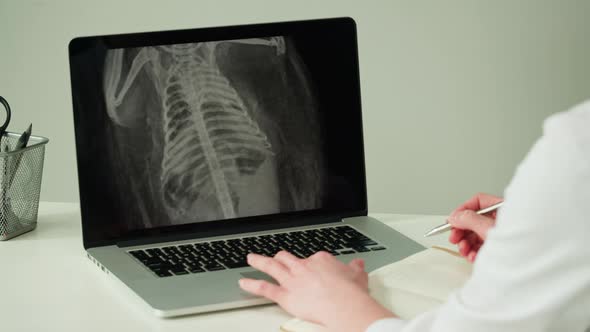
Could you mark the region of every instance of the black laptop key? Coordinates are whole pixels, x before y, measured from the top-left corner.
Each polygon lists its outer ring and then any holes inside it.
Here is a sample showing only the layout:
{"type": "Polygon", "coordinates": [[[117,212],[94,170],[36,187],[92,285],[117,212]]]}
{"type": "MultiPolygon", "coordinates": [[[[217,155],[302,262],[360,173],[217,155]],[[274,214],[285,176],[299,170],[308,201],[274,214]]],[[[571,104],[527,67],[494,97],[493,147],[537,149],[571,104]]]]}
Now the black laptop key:
{"type": "Polygon", "coordinates": [[[204,269],[200,267],[192,267],[188,269],[190,273],[200,273],[205,272],[205,269],[204,269]]]}
{"type": "Polygon", "coordinates": [[[172,264],[174,265],[170,265],[169,270],[170,270],[174,273],[178,272],[179,271],[185,271],[185,266],[182,264],[172,264]]]}
{"type": "Polygon", "coordinates": [[[208,271],[214,271],[223,270],[226,268],[221,265],[217,263],[213,263],[215,264],[206,265],[205,268],[208,271]]]}
{"type": "Polygon", "coordinates": [[[226,242],[222,247],[223,250],[225,250],[229,251],[233,250],[234,246],[235,245],[232,245],[226,242]]]}
{"type": "Polygon", "coordinates": [[[193,247],[189,248],[183,249],[182,255],[186,256],[187,255],[195,255],[197,253],[196,249],[193,248],[195,247],[193,247]]]}
{"type": "Polygon", "coordinates": [[[374,247],[370,249],[374,251],[384,250],[386,249],[386,248],[382,246],[377,246],[379,247],[374,247]]]}
{"type": "Polygon", "coordinates": [[[331,228],[325,233],[329,236],[328,237],[334,238],[338,238],[339,237],[339,233],[333,228],[331,228]]]}
{"type": "Polygon", "coordinates": [[[348,226],[338,226],[340,227],[336,227],[335,230],[338,234],[341,234],[350,229],[352,229],[348,226]]]}
{"type": "Polygon", "coordinates": [[[151,271],[154,273],[159,276],[161,274],[169,273],[170,267],[168,266],[162,266],[164,267],[152,268],[151,267],[151,271]]]}
{"type": "Polygon", "coordinates": [[[246,260],[238,260],[234,262],[228,262],[224,263],[224,265],[231,269],[245,267],[249,266],[246,260]]]}
{"type": "Polygon", "coordinates": [[[267,256],[271,257],[274,256],[274,251],[273,251],[266,247],[263,247],[261,250],[264,255],[267,256]]]}
{"type": "Polygon", "coordinates": [[[364,247],[354,247],[353,249],[357,251],[358,252],[367,252],[372,251],[368,248],[364,247]]]}
{"type": "Polygon", "coordinates": [[[324,238],[326,237],[328,233],[326,231],[320,230],[318,232],[314,234],[314,237],[319,238],[324,238]]]}
{"type": "Polygon", "coordinates": [[[149,266],[155,264],[159,264],[164,262],[166,262],[158,257],[149,257],[151,258],[141,259],[141,260],[144,265],[149,266]]]}
{"type": "Polygon", "coordinates": [[[306,257],[305,256],[301,254],[297,251],[291,251],[291,254],[297,257],[298,258],[302,259],[306,257]]]}
{"type": "Polygon", "coordinates": [[[168,271],[158,271],[160,272],[156,272],[156,275],[160,277],[165,277],[172,276],[172,274],[168,271]]]}
{"type": "Polygon", "coordinates": [[[161,261],[159,262],[154,262],[147,264],[145,264],[147,267],[153,270],[161,269],[161,268],[169,266],[170,265],[166,262],[161,261]]]}
{"type": "Polygon", "coordinates": [[[243,244],[247,247],[253,245],[255,242],[254,238],[244,238],[242,242],[243,242],[243,244]]]}
{"type": "Polygon", "coordinates": [[[377,245],[378,243],[370,239],[365,240],[359,242],[365,246],[377,245]]]}
{"type": "Polygon", "coordinates": [[[355,239],[356,238],[354,234],[352,233],[343,233],[342,235],[345,240],[350,241],[351,239],[355,239]]]}
{"type": "Polygon", "coordinates": [[[175,266],[180,264],[180,261],[177,259],[171,258],[167,260],[167,261],[170,265],[175,266]]]}
{"type": "Polygon", "coordinates": [[[347,240],[347,244],[348,244],[352,246],[356,245],[361,246],[367,246],[374,245],[378,244],[378,243],[368,238],[354,238],[347,240]]]}
{"type": "Polygon", "coordinates": [[[322,244],[322,250],[325,251],[329,252],[334,251],[334,248],[329,244],[326,243],[322,244]]]}
{"type": "Polygon", "coordinates": [[[246,255],[244,254],[242,254],[241,251],[235,250],[236,251],[231,251],[228,253],[228,257],[240,258],[241,257],[246,255]]]}
{"type": "Polygon", "coordinates": [[[178,252],[175,248],[171,247],[166,247],[162,248],[162,251],[167,255],[172,255],[176,253],[177,252],[178,252]]]}
{"type": "Polygon", "coordinates": [[[314,255],[314,252],[306,248],[303,249],[298,251],[304,258],[306,258],[312,255],[313,253],[314,255]]]}
{"type": "Polygon", "coordinates": [[[151,248],[153,249],[149,249],[145,250],[149,255],[153,257],[154,256],[162,256],[164,253],[158,248],[151,248]]]}
{"type": "Polygon", "coordinates": [[[128,252],[135,257],[139,259],[143,258],[144,257],[148,257],[147,253],[142,250],[137,250],[133,251],[128,252]]]}
{"type": "Polygon", "coordinates": [[[331,248],[335,249],[333,250],[343,249],[344,247],[340,244],[337,242],[333,242],[335,243],[331,244],[331,248]]]}
{"type": "Polygon", "coordinates": [[[346,251],[342,251],[339,253],[344,254],[352,254],[356,252],[353,250],[344,250],[346,251]]]}
{"type": "Polygon", "coordinates": [[[325,237],[331,241],[336,241],[340,238],[338,233],[334,232],[335,233],[330,233],[325,237]]]}
{"type": "Polygon", "coordinates": [[[205,254],[197,256],[194,259],[197,261],[210,261],[214,260],[214,257],[208,254],[205,254]]]}

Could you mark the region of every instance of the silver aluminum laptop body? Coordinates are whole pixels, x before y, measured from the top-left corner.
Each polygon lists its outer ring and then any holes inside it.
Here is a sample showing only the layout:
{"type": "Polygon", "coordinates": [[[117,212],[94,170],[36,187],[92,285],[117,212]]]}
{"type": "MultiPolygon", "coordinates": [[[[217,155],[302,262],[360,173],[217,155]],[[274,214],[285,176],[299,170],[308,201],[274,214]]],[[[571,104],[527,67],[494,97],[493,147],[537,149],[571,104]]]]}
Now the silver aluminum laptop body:
{"type": "MultiPolygon", "coordinates": [[[[194,313],[198,313],[270,303],[267,300],[250,295],[242,291],[238,285],[238,279],[243,277],[260,278],[267,278],[263,273],[256,273],[254,269],[247,267],[235,269],[177,276],[166,278],[157,278],[146,268],[138,263],[127,251],[137,248],[150,248],[145,246],[121,248],[116,246],[107,246],[88,249],[88,254],[104,269],[103,271],[118,279],[130,288],[149,305],[158,316],[169,317],[194,313]]],[[[339,226],[344,223],[353,227],[377,241],[381,245],[386,246],[386,250],[337,256],[336,257],[346,263],[354,258],[364,258],[367,272],[406,257],[423,249],[422,246],[395,231],[381,222],[371,217],[352,217],[333,224],[339,226]]],[[[323,224],[305,227],[289,228],[288,231],[328,226],[332,224],[323,224]]],[[[231,236],[200,239],[197,241],[207,241],[234,238],[231,236]]],[[[194,240],[153,245],[158,246],[171,244],[194,243],[194,240]]],[[[274,232],[255,232],[238,236],[255,235],[261,235],[274,232]]]]}
{"type": "Polygon", "coordinates": [[[75,38],[69,45],[84,244],[89,258],[105,272],[131,290],[159,316],[168,317],[264,304],[267,300],[240,291],[237,280],[243,277],[269,278],[248,266],[160,277],[130,253],[155,248],[187,245],[333,227],[349,226],[376,242],[352,253],[344,248],[334,250],[338,259],[347,262],[355,258],[363,258],[369,271],[422,250],[422,246],[367,215],[359,82],[355,23],[349,18],[332,19],[120,35],[75,38]]]}

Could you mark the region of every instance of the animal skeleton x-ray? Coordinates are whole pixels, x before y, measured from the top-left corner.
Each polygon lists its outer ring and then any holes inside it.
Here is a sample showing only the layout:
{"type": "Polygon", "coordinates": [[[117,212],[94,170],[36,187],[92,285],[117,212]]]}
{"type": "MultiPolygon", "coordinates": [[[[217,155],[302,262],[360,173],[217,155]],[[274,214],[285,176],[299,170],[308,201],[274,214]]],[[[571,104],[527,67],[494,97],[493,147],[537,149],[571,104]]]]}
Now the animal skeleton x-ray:
{"type": "Polygon", "coordinates": [[[166,45],[128,49],[112,49],[107,52],[103,72],[103,89],[113,143],[109,155],[119,175],[120,190],[125,191],[127,203],[137,205],[142,220],[133,221],[135,227],[149,227],[319,208],[321,204],[322,159],[320,153],[320,138],[316,104],[311,79],[297,51],[285,37],[272,37],[166,45]]]}

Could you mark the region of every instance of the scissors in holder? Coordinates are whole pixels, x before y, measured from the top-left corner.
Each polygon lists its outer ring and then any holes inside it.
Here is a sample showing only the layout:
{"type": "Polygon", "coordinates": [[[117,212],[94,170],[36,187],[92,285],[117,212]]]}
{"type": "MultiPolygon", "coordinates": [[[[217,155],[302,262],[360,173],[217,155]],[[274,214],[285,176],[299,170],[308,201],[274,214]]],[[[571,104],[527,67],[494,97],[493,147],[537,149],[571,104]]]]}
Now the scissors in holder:
{"type": "MultiPolygon", "coordinates": [[[[0,97],[0,102],[4,107],[6,113],[6,117],[3,124],[0,127],[0,143],[5,134],[7,128],[10,122],[11,118],[11,110],[9,105],[7,101],[1,95],[0,97]]],[[[0,146],[1,148],[1,143],[0,146]]]]}

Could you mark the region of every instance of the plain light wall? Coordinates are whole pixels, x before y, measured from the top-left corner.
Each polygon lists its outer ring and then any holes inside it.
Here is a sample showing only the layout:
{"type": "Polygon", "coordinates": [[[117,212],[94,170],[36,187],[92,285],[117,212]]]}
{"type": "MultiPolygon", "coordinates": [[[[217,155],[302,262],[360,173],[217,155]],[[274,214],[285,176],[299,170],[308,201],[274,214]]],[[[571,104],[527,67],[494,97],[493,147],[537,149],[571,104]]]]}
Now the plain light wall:
{"type": "Polygon", "coordinates": [[[0,94],[9,100],[13,109],[12,131],[21,131],[32,121],[35,133],[51,139],[47,147],[41,200],[50,201],[78,201],[78,193],[67,46],[70,39],[77,36],[228,25],[341,16],[351,16],[358,22],[369,202],[369,210],[375,212],[420,213],[445,214],[478,190],[501,194],[518,163],[541,132],[542,120],[550,114],[564,110],[590,96],[590,46],[588,41],[590,1],[499,0],[365,1],[324,0],[320,1],[240,0],[188,1],[49,1],[0,0],[0,94]]]}

